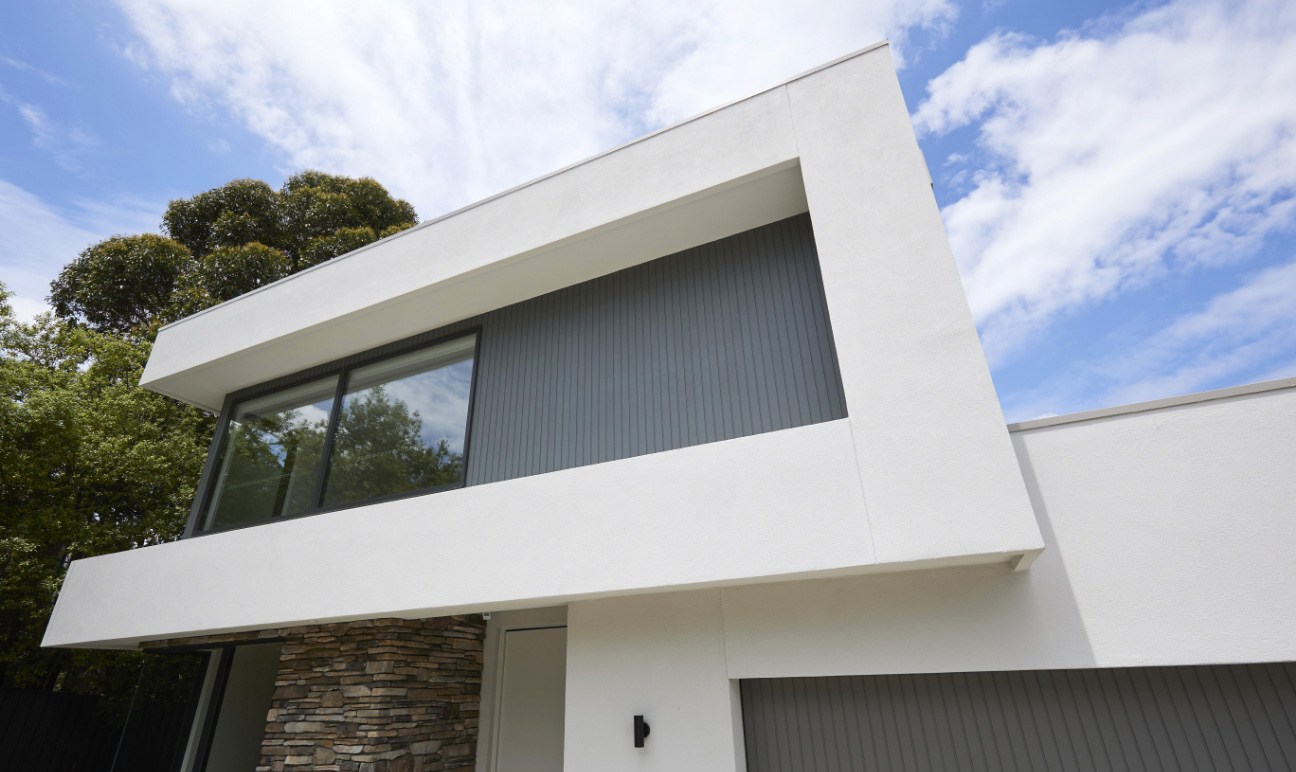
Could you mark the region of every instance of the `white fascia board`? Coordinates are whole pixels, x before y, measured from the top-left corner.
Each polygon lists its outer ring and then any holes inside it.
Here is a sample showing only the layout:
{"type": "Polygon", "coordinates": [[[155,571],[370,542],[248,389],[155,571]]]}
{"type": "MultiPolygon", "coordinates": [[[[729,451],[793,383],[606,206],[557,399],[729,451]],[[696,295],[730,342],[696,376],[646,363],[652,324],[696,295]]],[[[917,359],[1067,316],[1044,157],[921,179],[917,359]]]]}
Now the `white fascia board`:
{"type": "Polygon", "coordinates": [[[1036,554],[1044,545],[1016,459],[989,371],[892,63],[882,51],[846,61],[787,85],[800,160],[863,487],[880,562],[903,563],[1020,548],[1036,554]]]}
{"type": "Polygon", "coordinates": [[[759,576],[869,568],[875,564],[846,420],[814,425],[279,522],[75,561],[68,574],[44,638],[45,646],[130,647],[142,641],[324,621],[385,617],[420,618],[469,611],[547,606],[575,597],[595,598],[684,586],[739,582],[759,576]]]}
{"type": "Polygon", "coordinates": [[[1296,377],[1284,378],[1171,397],[1068,414],[1047,417],[1009,424],[1008,428],[1013,434],[1068,424],[1084,422],[1159,410],[1280,390],[1296,388],[1296,377]]]}
{"type": "Polygon", "coordinates": [[[784,89],[779,87],[677,126],[511,192],[303,272],[170,325],[160,332],[141,380],[144,387],[208,409],[218,409],[226,393],[590,279],[806,211],[805,199],[796,165],[796,144],[784,89]]]}

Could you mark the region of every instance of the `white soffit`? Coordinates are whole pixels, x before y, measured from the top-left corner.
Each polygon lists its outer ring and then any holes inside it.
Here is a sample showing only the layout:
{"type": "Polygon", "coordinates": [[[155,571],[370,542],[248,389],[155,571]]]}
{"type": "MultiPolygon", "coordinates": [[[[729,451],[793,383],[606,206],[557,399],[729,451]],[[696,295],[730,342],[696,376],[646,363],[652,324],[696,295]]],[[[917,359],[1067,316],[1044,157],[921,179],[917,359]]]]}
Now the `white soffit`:
{"type": "Polygon", "coordinates": [[[215,411],[227,393],[808,211],[785,90],[780,87],[685,123],[542,180],[250,293],[162,329],[140,383],[143,387],[215,411]]]}

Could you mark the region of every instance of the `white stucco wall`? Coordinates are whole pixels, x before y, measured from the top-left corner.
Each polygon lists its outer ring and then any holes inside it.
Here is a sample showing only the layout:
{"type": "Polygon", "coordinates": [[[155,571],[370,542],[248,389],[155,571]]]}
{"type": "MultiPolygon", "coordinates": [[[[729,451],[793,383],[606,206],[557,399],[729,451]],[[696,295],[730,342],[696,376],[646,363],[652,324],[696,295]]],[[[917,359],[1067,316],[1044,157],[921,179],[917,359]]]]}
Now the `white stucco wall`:
{"type": "Polygon", "coordinates": [[[725,665],[725,653],[719,590],[573,603],[568,612],[567,708],[565,772],[606,772],[610,770],[738,770],[741,753],[735,745],[733,696],[725,665]],[[633,748],[633,715],[643,715],[652,729],[643,749],[633,748]]]}
{"type": "Polygon", "coordinates": [[[1296,421],[1296,387],[1273,391],[1017,432],[1013,437],[1049,546],[1027,574],[1011,574],[991,566],[724,590],[723,599],[730,677],[962,671],[1284,661],[1296,659],[1296,421]]]}
{"type": "Polygon", "coordinates": [[[265,525],[73,563],[45,637],[46,645],[132,646],[137,641],[301,623],[547,605],[571,599],[768,580],[786,575],[908,569],[916,564],[1008,562],[1035,556],[1043,545],[981,351],[887,49],[882,45],[532,184],[200,314],[162,331],[145,374],[144,385],[207,405],[225,391],[342,355],[665,254],[667,246],[810,207],[849,415],[840,421],[265,525]]]}
{"type": "Polygon", "coordinates": [[[725,750],[738,734],[721,726],[737,716],[720,698],[723,680],[748,678],[1296,661],[1296,382],[1284,388],[1018,431],[1013,438],[1048,545],[1029,572],[1015,573],[1002,565],[971,566],[755,585],[571,605],[569,640],[581,643],[580,653],[569,652],[569,693],[599,709],[568,713],[567,736],[593,744],[606,763],[585,756],[566,770],[730,769],[725,750]],[[654,733],[654,756],[632,754],[620,728],[637,709],[667,711],[694,704],[708,735],[654,733]],[[689,750],[714,755],[715,766],[679,763],[689,750]],[[681,663],[678,673],[663,665],[667,659],[681,663]]]}
{"type": "Polygon", "coordinates": [[[44,640],[45,645],[132,646],[141,641],[228,630],[248,630],[309,622],[382,617],[420,618],[469,611],[546,606],[577,598],[874,564],[846,421],[841,420],[285,521],[77,561],[70,569],[44,640]],[[771,459],[777,459],[778,474],[771,474],[771,459]]]}
{"type": "Polygon", "coordinates": [[[875,550],[883,564],[1014,549],[1030,553],[1042,544],[1003,423],[1003,418],[897,78],[885,50],[851,59],[786,86],[835,338],[875,550]]]}

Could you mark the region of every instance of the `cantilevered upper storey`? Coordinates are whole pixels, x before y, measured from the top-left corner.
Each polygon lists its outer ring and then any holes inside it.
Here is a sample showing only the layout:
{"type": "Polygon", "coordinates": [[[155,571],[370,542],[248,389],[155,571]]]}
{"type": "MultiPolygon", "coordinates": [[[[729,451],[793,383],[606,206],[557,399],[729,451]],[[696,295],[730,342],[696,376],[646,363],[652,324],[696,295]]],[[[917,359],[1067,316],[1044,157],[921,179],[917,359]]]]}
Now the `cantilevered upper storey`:
{"type": "MultiPolygon", "coordinates": [[[[886,47],[879,45],[175,323],[161,331],[142,380],[145,387],[223,414],[186,540],[74,563],[47,634],[46,644],[124,646],[151,639],[368,617],[414,617],[553,604],[575,598],[947,564],[996,563],[1023,569],[1043,546],[886,47]],[[437,462],[395,479],[374,465],[384,449],[364,444],[359,406],[376,404],[376,395],[411,402],[402,409],[439,433],[411,430],[437,462]],[[300,474],[269,477],[237,472],[235,429],[293,410],[315,433],[291,446],[300,474]]],[[[264,458],[287,469],[282,442],[264,458]]]]}

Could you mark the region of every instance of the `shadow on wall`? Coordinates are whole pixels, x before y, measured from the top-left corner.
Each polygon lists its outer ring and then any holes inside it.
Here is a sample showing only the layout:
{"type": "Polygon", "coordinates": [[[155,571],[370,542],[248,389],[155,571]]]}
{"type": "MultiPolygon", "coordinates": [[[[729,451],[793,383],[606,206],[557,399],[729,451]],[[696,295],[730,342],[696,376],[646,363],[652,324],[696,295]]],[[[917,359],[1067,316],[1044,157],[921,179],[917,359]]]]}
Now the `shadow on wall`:
{"type": "Polygon", "coordinates": [[[1065,563],[1064,550],[1057,544],[1046,506],[1027,454],[1019,447],[1017,457],[1047,547],[1028,572],[1013,573],[1004,565],[934,569],[728,588],[722,591],[725,638],[730,679],[755,678],[1095,667],[1096,661],[1065,563]]]}

